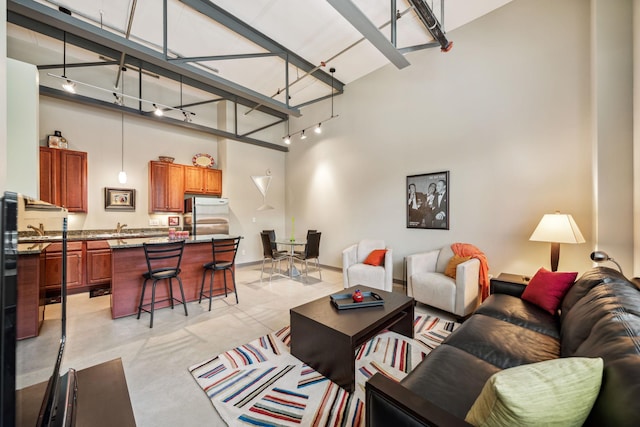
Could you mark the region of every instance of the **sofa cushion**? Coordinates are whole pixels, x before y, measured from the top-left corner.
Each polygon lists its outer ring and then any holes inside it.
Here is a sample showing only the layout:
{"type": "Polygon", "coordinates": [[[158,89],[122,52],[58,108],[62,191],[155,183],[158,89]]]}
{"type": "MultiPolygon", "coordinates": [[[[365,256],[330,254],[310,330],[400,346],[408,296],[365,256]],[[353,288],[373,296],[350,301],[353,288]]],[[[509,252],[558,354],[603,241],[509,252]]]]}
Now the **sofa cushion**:
{"type": "Polygon", "coordinates": [[[435,271],[439,273],[444,274],[446,268],[448,264],[450,259],[455,255],[449,244],[441,248],[437,258],[436,267],[435,271]]]}
{"type": "Polygon", "coordinates": [[[465,257],[454,255],[449,261],[445,270],[444,274],[449,277],[455,280],[456,276],[457,266],[462,263],[467,261],[472,258],[468,256],[465,257]]]}
{"type": "Polygon", "coordinates": [[[516,425],[531,426],[541,425],[552,426],[580,426],[585,422],[601,387],[603,362],[601,358],[561,358],[552,360],[506,369],[490,377],[464,420],[476,426],[495,427],[516,425]]]}
{"type": "Polygon", "coordinates": [[[560,306],[561,302],[568,290],[574,282],[578,272],[551,272],[541,267],[532,278],[526,287],[521,297],[524,300],[534,303],[550,313],[555,314],[560,306]]]}
{"type": "Polygon", "coordinates": [[[386,249],[376,249],[371,252],[364,261],[363,263],[369,265],[376,266],[380,266],[384,265],[385,260],[385,256],[387,251],[386,249]]]}
{"type": "Polygon", "coordinates": [[[558,339],[521,327],[521,326],[480,314],[474,314],[457,330],[448,337],[445,342],[449,345],[460,349],[500,368],[504,369],[528,363],[538,362],[558,358],[560,353],[560,343],[558,339]]]}
{"type": "Polygon", "coordinates": [[[439,346],[425,357],[426,358],[400,382],[403,386],[440,407],[462,419],[471,407],[488,379],[501,369],[455,347],[449,346],[445,343],[439,346]]]}
{"type": "Polygon", "coordinates": [[[542,309],[536,305],[515,297],[505,294],[492,294],[476,309],[475,313],[490,316],[552,337],[558,339],[560,338],[560,327],[559,318],[542,309]]]}
{"type": "Polygon", "coordinates": [[[385,249],[385,241],[383,240],[369,239],[365,239],[358,242],[357,251],[357,262],[362,263],[373,250],[378,249],[385,249]]]}

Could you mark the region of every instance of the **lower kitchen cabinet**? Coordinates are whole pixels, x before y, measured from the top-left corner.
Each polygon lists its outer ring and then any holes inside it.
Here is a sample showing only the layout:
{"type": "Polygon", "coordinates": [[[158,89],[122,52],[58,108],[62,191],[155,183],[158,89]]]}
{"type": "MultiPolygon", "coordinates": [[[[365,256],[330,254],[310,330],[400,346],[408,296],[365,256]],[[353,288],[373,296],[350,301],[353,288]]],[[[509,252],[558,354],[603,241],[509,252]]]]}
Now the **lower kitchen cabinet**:
{"type": "MultiPolygon", "coordinates": [[[[53,243],[45,250],[45,276],[45,288],[48,294],[59,294],[62,280],[62,243],[53,243]]],[[[68,291],[72,294],[74,289],[82,286],[84,282],[83,247],[83,242],[67,242],[67,271],[66,278],[68,291]]]]}
{"type": "MultiPolygon", "coordinates": [[[[111,251],[106,241],[83,241],[79,242],[67,242],[67,289],[70,294],[88,291],[94,288],[103,288],[111,283],[111,251]]],[[[62,274],[62,243],[53,243],[46,249],[44,259],[44,285],[48,296],[59,296],[62,274]]]]}
{"type": "Polygon", "coordinates": [[[110,284],[111,278],[111,251],[107,241],[86,241],[86,284],[90,286],[93,285],[101,285],[110,284]]]}

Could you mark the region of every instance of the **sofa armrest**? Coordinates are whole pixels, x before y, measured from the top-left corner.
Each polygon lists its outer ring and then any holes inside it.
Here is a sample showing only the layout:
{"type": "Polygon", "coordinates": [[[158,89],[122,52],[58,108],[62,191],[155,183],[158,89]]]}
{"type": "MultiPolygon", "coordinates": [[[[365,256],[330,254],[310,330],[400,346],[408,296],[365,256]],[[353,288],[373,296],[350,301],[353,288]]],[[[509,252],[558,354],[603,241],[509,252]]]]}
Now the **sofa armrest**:
{"type": "Polygon", "coordinates": [[[440,250],[433,250],[433,251],[421,253],[413,254],[406,257],[407,263],[407,277],[411,277],[413,274],[421,272],[435,272],[438,257],[440,250]]]}
{"type": "Polygon", "coordinates": [[[366,427],[377,427],[398,425],[407,426],[445,426],[450,427],[469,426],[472,425],[439,407],[427,400],[417,395],[397,382],[378,373],[366,382],[365,389],[366,396],[365,400],[366,420],[366,427]]]}
{"type": "Polygon", "coordinates": [[[478,303],[480,263],[478,259],[473,258],[457,265],[456,270],[456,290],[455,313],[461,316],[465,316],[475,310],[478,303]]]}
{"type": "Polygon", "coordinates": [[[343,250],[342,255],[343,280],[344,288],[349,288],[347,269],[352,265],[357,263],[357,244],[354,244],[343,250]]]}
{"type": "Polygon", "coordinates": [[[499,280],[494,278],[490,280],[490,294],[498,293],[499,294],[505,294],[520,298],[525,289],[527,285],[523,283],[516,283],[505,281],[499,280]]]}
{"type": "Polygon", "coordinates": [[[392,253],[393,253],[391,248],[386,248],[387,252],[385,253],[384,270],[385,268],[384,290],[388,292],[392,292],[393,288],[393,260],[392,253]]]}

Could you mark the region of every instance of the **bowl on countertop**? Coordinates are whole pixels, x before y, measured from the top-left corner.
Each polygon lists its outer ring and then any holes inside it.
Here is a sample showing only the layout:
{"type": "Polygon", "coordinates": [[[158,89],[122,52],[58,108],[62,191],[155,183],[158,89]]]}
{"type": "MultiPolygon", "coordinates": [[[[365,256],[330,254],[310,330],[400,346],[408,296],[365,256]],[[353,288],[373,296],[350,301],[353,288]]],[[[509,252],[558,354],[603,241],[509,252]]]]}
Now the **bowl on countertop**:
{"type": "Polygon", "coordinates": [[[173,163],[175,159],[174,157],[164,156],[159,156],[159,161],[169,163],[173,163]]]}

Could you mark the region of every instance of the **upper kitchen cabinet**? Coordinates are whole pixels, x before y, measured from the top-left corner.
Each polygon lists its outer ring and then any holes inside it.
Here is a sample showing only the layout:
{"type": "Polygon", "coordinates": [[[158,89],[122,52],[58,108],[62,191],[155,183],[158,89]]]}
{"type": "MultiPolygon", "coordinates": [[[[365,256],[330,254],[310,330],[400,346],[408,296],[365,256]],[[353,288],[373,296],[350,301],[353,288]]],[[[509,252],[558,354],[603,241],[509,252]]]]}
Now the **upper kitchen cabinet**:
{"type": "Polygon", "coordinates": [[[222,192],[222,174],[221,170],[194,166],[184,166],[184,193],[189,194],[221,196],[222,192]]]}
{"type": "Polygon", "coordinates": [[[184,169],[182,165],[163,162],[151,161],[149,165],[150,182],[149,195],[149,209],[150,213],[163,212],[183,212],[184,194],[184,169]]]}
{"type": "Polygon", "coordinates": [[[69,212],[88,212],[87,181],[88,172],[87,165],[87,153],[71,150],[40,147],[40,156],[39,163],[40,175],[39,179],[40,185],[40,199],[49,203],[67,208],[69,212]]]}

